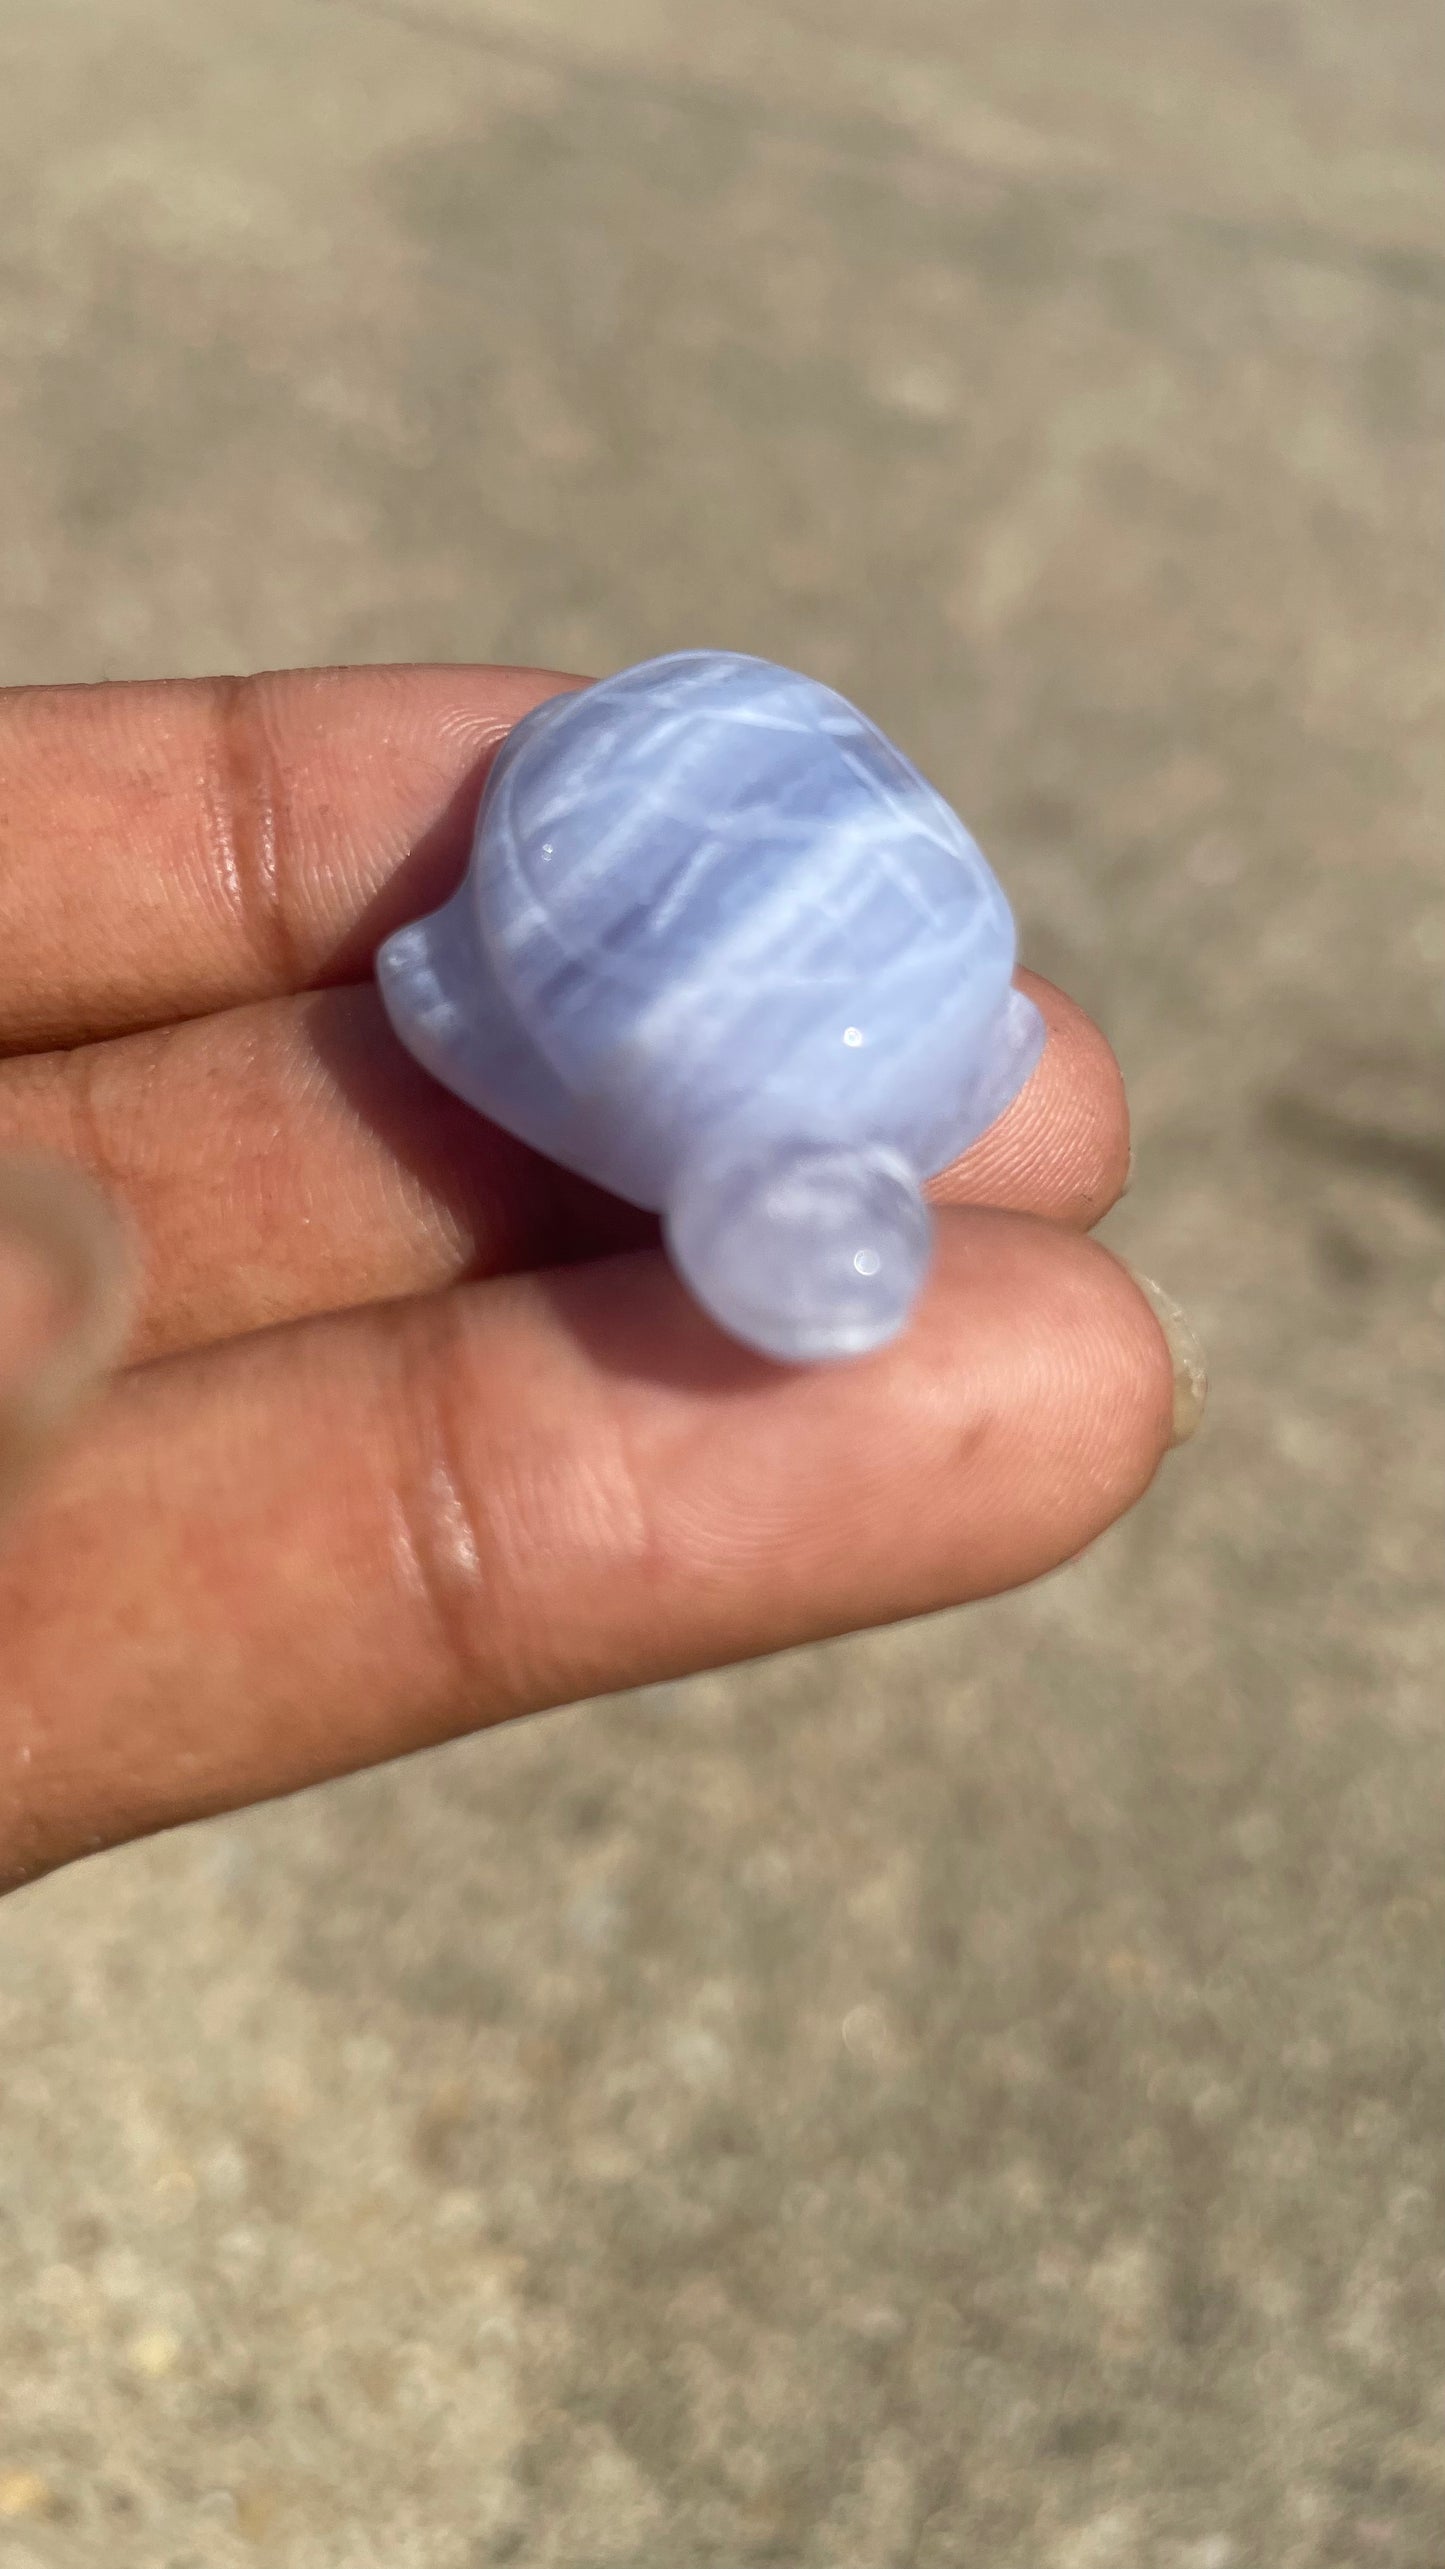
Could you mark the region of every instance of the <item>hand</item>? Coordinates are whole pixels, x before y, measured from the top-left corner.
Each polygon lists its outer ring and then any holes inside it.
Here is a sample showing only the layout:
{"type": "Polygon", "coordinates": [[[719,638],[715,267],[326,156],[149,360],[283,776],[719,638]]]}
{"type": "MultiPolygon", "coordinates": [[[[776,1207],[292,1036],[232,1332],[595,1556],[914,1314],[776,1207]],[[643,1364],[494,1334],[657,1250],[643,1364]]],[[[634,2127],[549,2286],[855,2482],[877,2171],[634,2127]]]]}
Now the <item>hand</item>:
{"type": "Polygon", "coordinates": [[[459,872],[486,757],[520,714],[567,681],[529,670],[410,669],[302,673],[253,681],[21,691],[0,702],[0,1148],[81,1162],[128,1214],[143,1267],[129,1366],[72,1433],[0,1540],[0,1881],[24,1879],[85,1849],[297,1787],[509,1715],[984,1596],[1066,1561],[1140,1495],[1199,1394],[1125,1270],[1084,1236],[1124,1183],[1128,1128],[1117,1070],[1102,1038],[1060,993],[1028,980],[1051,1025],[1045,1060],[1009,1116],[942,1180],[937,1266],[913,1328],[886,1354],[836,1369],[781,1371],[723,1340],[675,1283],[646,1220],[553,1169],[430,1084],[388,1033],[368,971],[379,936],[441,898],[459,872]]]}

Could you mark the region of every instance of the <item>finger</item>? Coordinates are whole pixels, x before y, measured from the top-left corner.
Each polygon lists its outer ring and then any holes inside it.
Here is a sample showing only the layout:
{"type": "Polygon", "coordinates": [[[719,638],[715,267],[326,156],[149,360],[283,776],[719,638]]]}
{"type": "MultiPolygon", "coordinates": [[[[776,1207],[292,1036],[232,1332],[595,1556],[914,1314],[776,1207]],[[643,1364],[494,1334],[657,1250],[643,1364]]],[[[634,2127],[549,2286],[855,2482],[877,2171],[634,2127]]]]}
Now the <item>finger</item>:
{"type": "Polygon", "coordinates": [[[243,679],[16,690],[0,695],[0,955],[0,1052],[67,1044],[366,973],[379,936],[442,898],[461,866],[481,775],[500,738],[536,703],[577,681],[535,670],[404,667],[308,671],[243,679]]]}
{"type": "Polygon", "coordinates": [[[110,1207],[78,1172],[36,1158],[0,1159],[0,1509],[5,1507],[29,1478],[67,1419],[120,1353],[130,1315],[132,1274],[128,1243],[110,1207]]]}
{"type": "Polygon", "coordinates": [[[1162,1332],[1124,1270],[1088,1240],[1014,1215],[946,1213],[938,1267],[914,1328],[886,1354],[836,1369],[781,1370],[738,1349],[707,1325],[654,1251],[307,1325],[132,1373],[111,1397],[104,1431],[88,1432],[0,1575],[0,1627],[7,1631],[0,1726],[18,1745],[7,1854],[12,1873],[37,1871],[83,1848],[300,1786],[506,1716],[978,1597],[1038,1575],[1076,1552],[1143,1491],[1170,1439],[1175,1383],[1162,1332]]]}
{"type": "Polygon", "coordinates": [[[373,987],[351,987],[252,1006],[169,1028],[0,1064],[0,1142],[47,1148],[82,1162],[129,1211],[142,1249],[144,1288],[129,1351],[135,1360],[206,1344],[290,1320],[629,1245],[654,1233],[652,1220],[558,1169],[434,1083],[398,1044],[373,987]]]}
{"type": "MultiPolygon", "coordinates": [[[[425,1075],[399,1047],[372,987],[350,987],[260,1005],[67,1052],[25,1057],[0,1067],[0,1138],[78,1156],[130,1211],[145,1246],[146,1294],[133,1353],[149,1356],[236,1335],[273,1323],[615,1249],[650,1236],[648,1219],[564,1173],[472,1112],[425,1075]]],[[[1037,1073],[996,1130],[936,1183],[943,1201],[991,1203],[1082,1225],[1098,1218],[1119,1189],[1127,1157],[1127,1120],[1119,1074],[1103,1038],[1064,995],[1032,977],[1026,985],[1046,1015],[1049,1042],[1037,1073]]]]}
{"type": "Polygon", "coordinates": [[[1036,974],[1020,970],[1015,980],[1044,1016],[1048,1040],[1038,1066],[1013,1104],[979,1142],[931,1183],[927,1191],[937,1204],[990,1205],[1028,1211],[1079,1229],[1091,1229],[1117,1201],[1128,1184],[1131,1163],[1128,1107],[1120,1068],[1103,1032],[1066,994],[1036,974]]]}

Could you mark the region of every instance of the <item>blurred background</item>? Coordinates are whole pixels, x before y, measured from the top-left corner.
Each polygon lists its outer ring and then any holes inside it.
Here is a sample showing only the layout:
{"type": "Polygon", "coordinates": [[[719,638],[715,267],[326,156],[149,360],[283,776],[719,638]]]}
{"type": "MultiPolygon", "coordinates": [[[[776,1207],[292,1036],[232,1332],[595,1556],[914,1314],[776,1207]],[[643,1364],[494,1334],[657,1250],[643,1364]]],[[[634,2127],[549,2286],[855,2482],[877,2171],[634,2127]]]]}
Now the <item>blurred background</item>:
{"type": "Polygon", "coordinates": [[[0,1925],[0,2565],[54,2569],[1438,2569],[1445,2560],[1445,968],[1440,622],[1445,320],[1445,19],[1431,0],[266,0],[9,0],[0,16],[0,673],[11,682],[431,656],[609,668],[679,644],[726,643],[805,665],[863,702],[962,806],[1018,901],[1028,955],[1101,1017],[1131,1077],[1140,1166],[1109,1237],[1186,1301],[1212,1348],[1214,1413],[1138,1514],[1080,1567],[1000,1606],[549,1719],[76,1870],[7,1904],[0,1925]]]}

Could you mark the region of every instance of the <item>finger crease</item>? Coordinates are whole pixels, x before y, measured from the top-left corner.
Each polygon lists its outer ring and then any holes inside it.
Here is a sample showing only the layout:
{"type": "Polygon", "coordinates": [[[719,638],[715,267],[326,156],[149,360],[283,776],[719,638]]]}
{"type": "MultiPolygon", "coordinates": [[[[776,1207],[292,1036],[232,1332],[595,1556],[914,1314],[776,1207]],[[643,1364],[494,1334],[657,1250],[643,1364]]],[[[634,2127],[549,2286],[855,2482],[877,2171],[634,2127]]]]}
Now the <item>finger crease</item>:
{"type": "Polygon", "coordinates": [[[468,1498],[442,1382],[445,1370],[437,1366],[434,1347],[424,1347],[403,1367],[398,1465],[395,1486],[397,1528],[407,1582],[422,1607],[449,1670],[465,1697],[480,1693],[484,1680],[482,1653],[478,1643],[479,1606],[486,1586],[480,1528],[468,1498]]]}
{"type": "Polygon", "coordinates": [[[289,989],[302,980],[293,912],[281,851],[284,843],[278,773],[261,714],[258,686],[253,678],[235,677],[213,681],[215,714],[211,759],[203,790],[213,863],[241,936],[275,988],[289,989]]]}
{"type": "Polygon", "coordinates": [[[71,1150],[75,1158],[107,1189],[122,1192],[128,1174],[116,1149],[112,1118],[100,1102],[108,1067],[107,1049],[101,1045],[87,1045],[65,1057],[66,1069],[63,1094],[70,1118],[71,1150]]]}

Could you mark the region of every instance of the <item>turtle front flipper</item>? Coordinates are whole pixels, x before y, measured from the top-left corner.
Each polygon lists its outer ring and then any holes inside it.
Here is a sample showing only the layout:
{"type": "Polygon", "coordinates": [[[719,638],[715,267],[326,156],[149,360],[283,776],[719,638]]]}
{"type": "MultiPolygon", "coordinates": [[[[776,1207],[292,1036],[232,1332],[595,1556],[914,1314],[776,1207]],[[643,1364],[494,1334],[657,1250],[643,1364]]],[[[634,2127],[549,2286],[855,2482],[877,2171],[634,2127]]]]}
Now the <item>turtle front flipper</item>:
{"type": "Polygon", "coordinates": [[[433,1076],[474,1108],[560,1164],[588,1174],[590,1154],[580,1133],[577,1103],[518,1016],[487,955],[478,932],[470,886],[465,880],[446,905],[391,934],[377,951],[376,974],[386,1013],[399,1039],[433,1076]]]}

